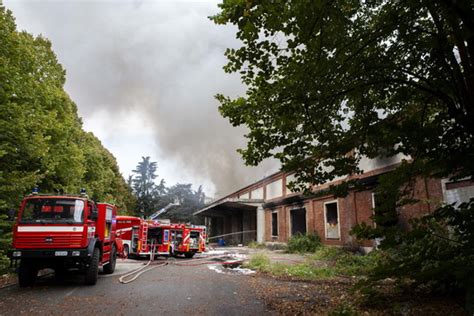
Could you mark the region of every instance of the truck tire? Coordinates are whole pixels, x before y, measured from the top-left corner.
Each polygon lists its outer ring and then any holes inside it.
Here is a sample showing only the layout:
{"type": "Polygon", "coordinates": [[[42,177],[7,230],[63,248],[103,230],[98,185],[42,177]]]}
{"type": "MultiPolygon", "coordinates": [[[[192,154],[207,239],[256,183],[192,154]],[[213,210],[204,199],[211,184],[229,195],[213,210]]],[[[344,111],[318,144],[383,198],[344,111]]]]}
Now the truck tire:
{"type": "Polygon", "coordinates": [[[183,255],[185,255],[185,258],[192,258],[193,257],[195,253],[193,252],[187,252],[183,255]]]}
{"type": "Polygon", "coordinates": [[[19,286],[22,287],[26,287],[34,285],[37,276],[38,270],[34,263],[28,260],[21,260],[19,268],[18,275],[19,286]]]}
{"type": "Polygon", "coordinates": [[[117,253],[114,245],[112,248],[109,261],[103,268],[103,272],[106,274],[112,274],[115,270],[116,265],[117,253]]]}
{"type": "Polygon", "coordinates": [[[130,252],[129,246],[126,244],[124,244],[123,247],[123,256],[126,260],[129,256],[130,252]]]}
{"type": "Polygon", "coordinates": [[[85,284],[88,285],[94,285],[97,283],[98,277],[99,264],[100,256],[100,251],[98,248],[94,248],[93,253],[91,257],[89,265],[86,269],[85,274],[85,284]]]}

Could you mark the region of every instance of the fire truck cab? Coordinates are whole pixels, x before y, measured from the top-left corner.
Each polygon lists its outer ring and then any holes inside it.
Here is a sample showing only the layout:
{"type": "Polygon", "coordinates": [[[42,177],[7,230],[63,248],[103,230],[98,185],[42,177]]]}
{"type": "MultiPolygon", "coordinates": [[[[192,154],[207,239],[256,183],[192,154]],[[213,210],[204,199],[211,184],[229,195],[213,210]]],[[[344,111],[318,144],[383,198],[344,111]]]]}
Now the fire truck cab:
{"type": "Polygon", "coordinates": [[[76,196],[68,195],[43,195],[33,194],[23,199],[19,210],[18,217],[13,229],[13,250],[9,252],[10,259],[16,263],[19,261],[18,276],[20,287],[33,285],[40,269],[49,268],[54,269],[57,278],[62,278],[69,269],[80,270],[84,275],[85,284],[92,285],[97,283],[99,267],[103,267],[103,273],[112,274],[115,269],[117,254],[120,250],[116,240],[116,216],[117,210],[115,206],[107,203],[95,203],[84,194],[76,196]]]}

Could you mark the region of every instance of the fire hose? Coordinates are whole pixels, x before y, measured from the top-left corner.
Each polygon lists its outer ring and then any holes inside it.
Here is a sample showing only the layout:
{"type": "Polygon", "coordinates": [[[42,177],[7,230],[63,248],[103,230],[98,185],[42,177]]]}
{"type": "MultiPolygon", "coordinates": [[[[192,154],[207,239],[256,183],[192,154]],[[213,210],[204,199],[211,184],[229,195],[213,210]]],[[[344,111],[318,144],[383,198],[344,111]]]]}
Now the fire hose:
{"type": "Polygon", "coordinates": [[[167,265],[168,263],[169,262],[164,262],[159,264],[151,265],[154,260],[154,249],[153,244],[152,242],[151,247],[152,250],[150,256],[150,260],[144,265],[120,277],[119,280],[120,283],[125,284],[135,281],[140,275],[157,267],[167,265]],[[130,277],[132,277],[130,279],[126,279],[130,277]]]}
{"type": "Polygon", "coordinates": [[[150,266],[153,260],[149,259],[151,260],[143,266],[128,273],[120,277],[119,282],[123,284],[126,284],[132,282],[137,279],[140,275],[157,267],[167,265],[168,263],[169,262],[165,262],[158,264],[150,266]],[[128,279],[126,278],[133,276],[132,278],[128,279]]]}
{"type": "Polygon", "coordinates": [[[193,259],[191,263],[182,263],[172,262],[168,259],[167,261],[157,264],[152,264],[154,260],[154,254],[152,253],[148,262],[142,266],[124,275],[119,278],[119,282],[123,284],[127,284],[132,282],[136,280],[140,275],[157,267],[164,266],[170,264],[178,266],[194,266],[210,264],[220,264],[224,265],[237,264],[242,262],[243,260],[239,259],[223,261],[210,261],[210,259],[227,258],[229,255],[220,255],[207,257],[203,258],[193,259]]]}

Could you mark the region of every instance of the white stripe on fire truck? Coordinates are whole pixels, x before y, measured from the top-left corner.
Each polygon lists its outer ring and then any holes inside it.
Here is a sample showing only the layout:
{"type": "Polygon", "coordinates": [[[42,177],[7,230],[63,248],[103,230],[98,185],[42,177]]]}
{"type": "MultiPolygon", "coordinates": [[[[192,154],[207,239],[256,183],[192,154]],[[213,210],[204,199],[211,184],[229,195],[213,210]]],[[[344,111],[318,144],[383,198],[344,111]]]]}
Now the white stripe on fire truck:
{"type": "Polygon", "coordinates": [[[18,226],[17,231],[20,232],[81,232],[85,229],[84,228],[83,226],[18,226]]]}
{"type": "Polygon", "coordinates": [[[128,228],[118,229],[116,231],[117,233],[122,232],[131,231],[132,229],[132,227],[128,228]]]}

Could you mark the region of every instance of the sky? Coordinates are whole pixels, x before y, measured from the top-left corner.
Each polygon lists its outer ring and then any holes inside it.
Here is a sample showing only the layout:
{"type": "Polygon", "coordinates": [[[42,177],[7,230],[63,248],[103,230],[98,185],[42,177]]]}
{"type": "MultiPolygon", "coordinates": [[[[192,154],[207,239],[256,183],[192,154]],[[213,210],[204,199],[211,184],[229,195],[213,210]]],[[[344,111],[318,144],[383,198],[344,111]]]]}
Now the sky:
{"type": "Polygon", "coordinates": [[[116,158],[123,176],[127,179],[143,155],[158,163],[158,180],[163,178],[168,186],[178,183],[192,183],[195,189],[201,184],[208,196],[217,197],[227,194],[277,171],[279,165],[274,161],[268,161],[257,167],[246,167],[236,149],[245,147],[244,127],[234,127],[218,113],[218,104],[213,95],[220,93],[233,97],[246,93],[238,75],[225,73],[222,69],[226,62],[225,48],[240,46],[235,37],[236,28],[232,26],[216,26],[207,17],[218,13],[217,0],[198,1],[158,0],[67,0],[3,0],[4,5],[13,12],[19,30],[24,30],[35,35],[41,34],[50,40],[59,61],[66,70],[66,90],[77,105],[85,130],[93,132],[116,158]]]}

